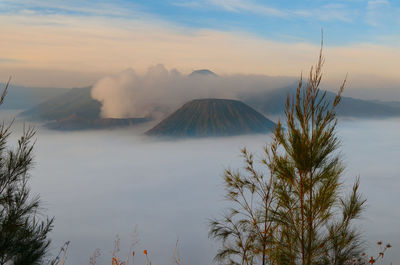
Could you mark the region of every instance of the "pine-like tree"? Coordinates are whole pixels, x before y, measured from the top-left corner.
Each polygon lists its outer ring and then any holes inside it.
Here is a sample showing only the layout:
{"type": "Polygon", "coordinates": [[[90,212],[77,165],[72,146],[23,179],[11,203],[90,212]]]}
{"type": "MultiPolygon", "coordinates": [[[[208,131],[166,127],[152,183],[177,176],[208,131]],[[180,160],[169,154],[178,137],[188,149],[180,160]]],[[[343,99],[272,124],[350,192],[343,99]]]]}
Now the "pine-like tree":
{"type": "Polygon", "coordinates": [[[225,171],[225,183],[228,199],[234,203],[228,214],[223,219],[211,221],[210,237],[222,240],[222,246],[216,257],[225,264],[308,264],[343,264],[360,254],[361,248],[360,233],[353,227],[353,221],[360,216],[365,202],[358,193],[358,180],[354,185],[350,195],[343,194],[343,183],[341,179],[344,168],[339,150],[340,141],[336,134],[337,120],[335,110],[340,101],[345,82],[341,86],[337,95],[333,102],[326,101],[326,93],[319,89],[322,77],[322,68],[324,61],[321,49],[317,65],[311,68],[308,80],[305,84],[301,78],[295,95],[288,95],[285,114],[286,119],[285,128],[279,121],[273,136],[272,143],[265,148],[265,158],[260,162],[268,167],[264,173],[255,170],[253,155],[244,150],[246,173],[225,171]]]}
{"type": "Polygon", "coordinates": [[[351,194],[347,197],[343,194],[341,177],[344,169],[338,149],[340,142],[336,134],[337,119],[335,113],[335,109],[340,101],[345,82],[341,86],[337,95],[333,102],[329,102],[325,99],[326,93],[319,89],[322,76],[322,68],[324,61],[321,48],[319,59],[315,67],[311,69],[308,81],[304,86],[300,78],[296,94],[292,99],[288,96],[286,107],[286,129],[279,123],[273,136],[282,150],[272,153],[274,172],[276,178],[275,193],[280,206],[274,217],[281,230],[277,241],[283,258],[290,264],[342,264],[360,252],[360,235],[352,225],[352,221],[360,216],[365,202],[358,193],[358,181],[354,184],[351,194]]]}
{"type": "Polygon", "coordinates": [[[210,237],[222,240],[222,246],[216,255],[215,260],[224,264],[244,264],[248,265],[255,264],[272,264],[271,261],[276,252],[276,248],[275,235],[278,229],[277,224],[272,218],[279,207],[275,194],[274,175],[269,173],[272,171],[269,154],[271,150],[275,150],[276,144],[270,147],[266,147],[265,152],[267,158],[262,161],[262,164],[267,167],[268,176],[266,176],[256,168],[253,154],[249,153],[245,148],[242,151],[242,155],[245,161],[245,175],[237,171],[226,170],[224,175],[225,187],[227,192],[226,196],[227,200],[234,203],[222,220],[211,220],[210,237]]]}
{"type": "MultiPolygon", "coordinates": [[[[9,264],[21,265],[36,264],[44,264],[44,258],[49,246],[50,242],[48,235],[52,228],[53,218],[44,218],[40,213],[40,205],[39,196],[31,197],[28,185],[29,175],[29,171],[32,166],[33,153],[33,145],[32,141],[35,134],[35,129],[29,129],[25,131],[18,141],[16,148],[11,148],[7,147],[7,141],[10,134],[10,125],[6,126],[3,122],[0,126],[0,265],[9,264]]],[[[0,106],[3,102],[7,91],[8,82],[0,98],[0,106]]]]}

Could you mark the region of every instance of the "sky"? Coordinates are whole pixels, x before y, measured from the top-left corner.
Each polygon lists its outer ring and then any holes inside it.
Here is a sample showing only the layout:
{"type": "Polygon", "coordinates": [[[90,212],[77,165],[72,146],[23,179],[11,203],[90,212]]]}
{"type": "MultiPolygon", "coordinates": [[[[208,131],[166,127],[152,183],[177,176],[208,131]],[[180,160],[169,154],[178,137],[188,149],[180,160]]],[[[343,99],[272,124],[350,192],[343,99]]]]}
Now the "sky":
{"type": "Polygon", "coordinates": [[[103,76],[130,68],[143,73],[148,67],[161,64],[170,69],[176,68],[183,73],[189,73],[195,69],[208,68],[220,74],[259,74],[275,76],[299,76],[301,72],[306,72],[318,54],[322,28],[324,33],[326,64],[326,74],[333,80],[343,78],[348,72],[350,80],[360,85],[374,83],[379,86],[396,87],[400,84],[397,70],[400,65],[400,2],[392,0],[357,0],[335,1],[313,0],[270,1],[252,0],[165,0],[161,1],[145,0],[130,1],[126,0],[107,1],[103,0],[84,1],[32,0],[2,0],[0,4],[0,34],[7,40],[0,43],[0,79],[5,79],[12,74],[14,82],[25,85],[62,87],[90,85],[103,76]]]}

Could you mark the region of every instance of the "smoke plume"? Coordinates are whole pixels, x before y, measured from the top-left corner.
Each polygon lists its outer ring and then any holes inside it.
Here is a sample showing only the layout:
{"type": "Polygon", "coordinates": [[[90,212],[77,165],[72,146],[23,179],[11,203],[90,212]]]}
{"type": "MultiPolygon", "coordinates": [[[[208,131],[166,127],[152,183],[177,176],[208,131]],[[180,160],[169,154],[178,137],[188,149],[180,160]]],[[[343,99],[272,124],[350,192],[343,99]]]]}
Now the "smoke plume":
{"type": "Polygon", "coordinates": [[[118,74],[107,76],[99,80],[93,87],[91,92],[92,98],[102,102],[101,117],[114,118],[145,117],[160,118],[169,114],[179,106],[190,100],[200,98],[218,98],[237,99],[244,94],[249,94],[253,92],[276,88],[290,84],[295,80],[291,78],[248,75],[237,75],[223,76],[199,74],[187,76],[174,69],[169,71],[162,65],[157,65],[149,68],[145,75],[139,75],[132,69],[128,69],[118,74]]]}

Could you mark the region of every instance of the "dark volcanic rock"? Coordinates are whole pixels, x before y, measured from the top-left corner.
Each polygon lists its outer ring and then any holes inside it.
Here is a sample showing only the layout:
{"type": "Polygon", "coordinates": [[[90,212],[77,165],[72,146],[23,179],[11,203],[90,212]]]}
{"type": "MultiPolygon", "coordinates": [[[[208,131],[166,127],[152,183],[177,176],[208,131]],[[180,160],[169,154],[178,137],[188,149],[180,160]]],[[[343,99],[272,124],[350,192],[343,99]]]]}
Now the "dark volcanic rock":
{"type": "Polygon", "coordinates": [[[218,99],[199,99],[188,102],[179,109],[146,133],[146,134],[156,136],[179,137],[196,137],[219,136],[226,136],[257,133],[267,133],[274,129],[275,123],[267,119],[261,114],[242,102],[236,100],[218,99]]]}
{"type": "Polygon", "coordinates": [[[71,115],[73,116],[61,120],[49,122],[45,124],[45,127],[55,130],[75,130],[98,129],[105,129],[112,128],[133,126],[137,124],[146,122],[149,120],[145,118],[102,118],[92,119],[81,117],[75,115],[71,115]]]}

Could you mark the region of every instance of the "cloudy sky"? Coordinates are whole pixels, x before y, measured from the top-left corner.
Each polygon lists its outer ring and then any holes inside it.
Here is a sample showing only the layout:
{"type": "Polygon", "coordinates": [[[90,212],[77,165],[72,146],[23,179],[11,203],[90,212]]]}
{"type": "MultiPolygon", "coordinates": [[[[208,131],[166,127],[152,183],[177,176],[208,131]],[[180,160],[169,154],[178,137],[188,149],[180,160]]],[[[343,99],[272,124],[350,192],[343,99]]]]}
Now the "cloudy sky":
{"type": "Polygon", "coordinates": [[[0,78],[4,79],[13,74],[14,83],[49,86],[78,86],[91,84],[105,74],[116,73],[131,67],[139,72],[160,63],[169,69],[175,68],[186,74],[195,69],[208,68],[220,74],[262,74],[276,76],[297,76],[314,62],[318,51],[322,27],[324,32],[326,63],[326,75],[333,79],[342,77],[348,73],[351,80],[360,83],[364,82],[396,86],[400,83],[398,73],[400,58],[400,2],[392,0],[340,0],[336,1],[314,0],[269,1],[263,0],[118,0],[114,1],[96,0],[89,1],[27,0],[2,0],[0,4],[0,32],[2,39],[0,46],[0,78]]]}

